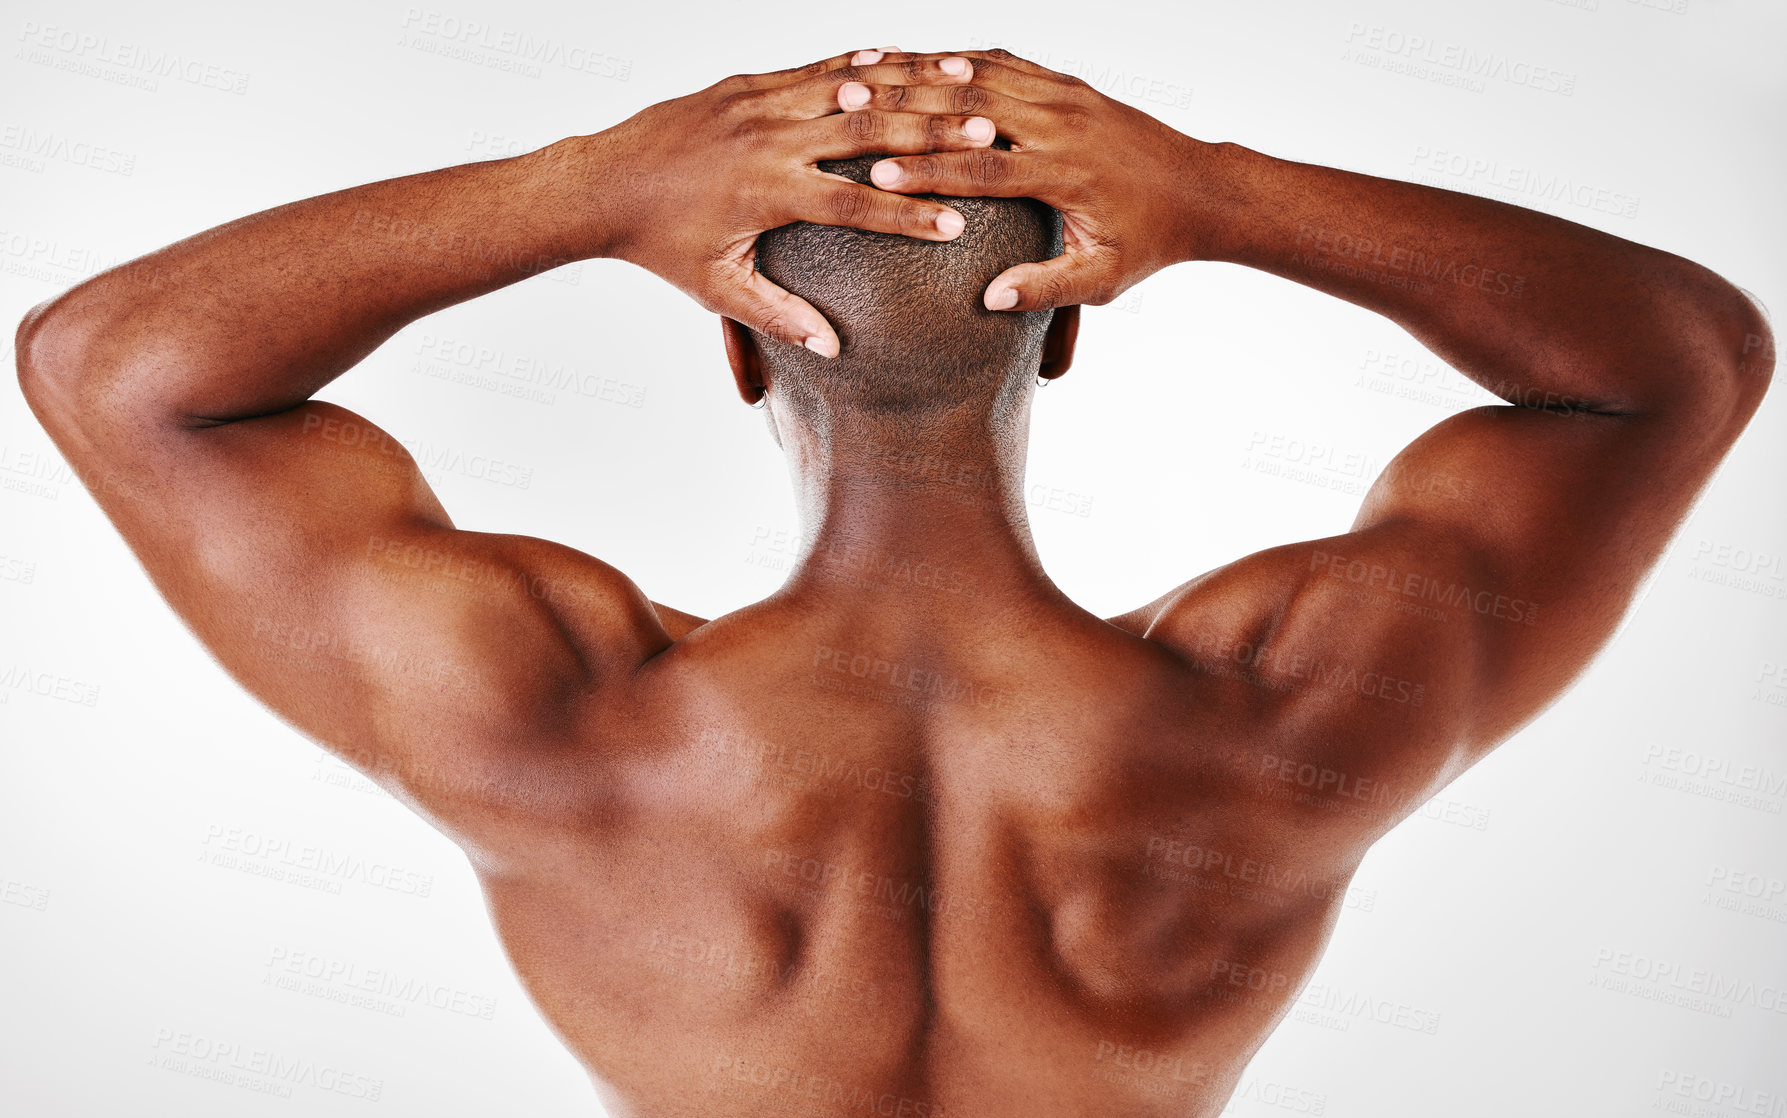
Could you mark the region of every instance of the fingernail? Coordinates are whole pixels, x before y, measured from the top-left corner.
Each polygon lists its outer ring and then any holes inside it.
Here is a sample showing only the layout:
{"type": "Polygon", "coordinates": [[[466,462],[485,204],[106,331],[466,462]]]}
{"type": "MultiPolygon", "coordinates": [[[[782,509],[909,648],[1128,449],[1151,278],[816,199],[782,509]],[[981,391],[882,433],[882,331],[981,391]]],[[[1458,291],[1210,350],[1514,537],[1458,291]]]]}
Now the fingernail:
{"type": "Polygon", "coordinates": [[[989,309],[998,310],[1009,309],[1018,303],[1018,292],[1013,288],[1006,287],[987,293],[986,304],[989,309]]]}
{"type": "Polygon", "coordinates": [[[881,52],[888,54],[901,53],[901,49],[896,46],[890,46],[892,47],[880,48],[881,52]]]}
{"type": "Polygon", "coordinates": [[[830,357],[835,355],[829,343],[816,336],[809,336],[803,343],[805,347],[823,357],[830,357]]]}
{"type": "Polygon", "coordinates": [[[839,93],[840,104],[846,110],[853,110],[859,108],[870,100],[871,92],[865,85],[854,82],[848,82],[840,86],[839,93]]]}
{"type": "Polygon", "coordinates": [[[970,64],[968,60],[961,58],[945,58],[938,63],[940,71],[953,76],[963,76],[969,72],[970,64]]]}
{"type": "Polygon", "coordinates": [[[884,161],[875,164],[871,171],[871,177],[873,182],[881,186],[888,186],[896,184],[905,176],[898,165],[890,161],[884,161]]]}
{"type": "Polygon", "coordinates": [[[871,49],[864,49],[857,52],[851,59],[851,65],[869,65],[879,62],[883,55],[882,51],[871,49]]]}
{"type": "Polygon", "coordinates": [[[981,117],[972,117],[964,124],[964,132],[971,139],[977,142],[990,141],[995,135],[995,126],[989,119],[981,117]]]}
{"type": "Polygon", "coordinates": [[[965,220],[960,213],[953,210],[946,209],[936,217],[934,224],[936,229],[947,237],[953,238],[961,233],[965,227],[965,220]]]}

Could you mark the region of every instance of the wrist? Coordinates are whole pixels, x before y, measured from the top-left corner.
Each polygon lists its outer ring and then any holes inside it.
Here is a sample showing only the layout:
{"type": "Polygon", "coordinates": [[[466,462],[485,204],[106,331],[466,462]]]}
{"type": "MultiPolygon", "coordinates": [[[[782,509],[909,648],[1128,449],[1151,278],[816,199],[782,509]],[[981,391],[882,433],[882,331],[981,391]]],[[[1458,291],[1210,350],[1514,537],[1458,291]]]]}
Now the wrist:
{"type": "Polygon", "coordinates": [[[620,184],[612,180],[615,170],[603,133],[569,137],[514,158],[523,179],[523,192],[536,218],[543,220],[555,254],[574,260],[615,256],[619,239],[614,219],[614,204],[620,184]]]}
{"type": "Polygon", "coordinates": [[[1250,257],[1249,247],[1259,235],[1261,182],[1269,157],[1231,142],[1211,143],[1196,141],[1186,161],[1185,188],[1180,198],[1179,221],[1185,232],[1183,244],[1184,259],[1238,263],[1250,257]]]}

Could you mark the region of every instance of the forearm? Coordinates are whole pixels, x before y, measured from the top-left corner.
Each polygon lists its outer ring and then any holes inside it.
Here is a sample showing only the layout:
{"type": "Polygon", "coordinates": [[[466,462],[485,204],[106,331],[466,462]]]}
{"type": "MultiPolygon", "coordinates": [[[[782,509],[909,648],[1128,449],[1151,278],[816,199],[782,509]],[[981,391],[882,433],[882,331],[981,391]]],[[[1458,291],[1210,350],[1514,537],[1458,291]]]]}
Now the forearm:
{"type": "Polygon", "coordinates": [[[602,253],[605,239],[588,177],[590,160],[581,141],[567,141],[532,154],[382,181],[285,205],[219,226],[87,280],[29,318],[21,332],[20,359],[81,380],[85,400],[106,399],[129,409],[131,421],[222,421],[283,410],[302,402],[414,319],[559,265],[602,253]]]}
{"type": "Polygon", "coordinates": [[[1271,158],[1230,144],[1211,149],[1212,171],[1204,219],[1220,232],[1208,241],[1208,257],[1255,267],[1331,294],[1389,317],[1467,375],[1510,402],[1529,406],[1623,413],[1678,410],[1728,389],[1738,364],[1766,343],[1767,332],[1751,304],[1729,284],[1687,260],[1551,216],[1470,195],[1271,158]]]}

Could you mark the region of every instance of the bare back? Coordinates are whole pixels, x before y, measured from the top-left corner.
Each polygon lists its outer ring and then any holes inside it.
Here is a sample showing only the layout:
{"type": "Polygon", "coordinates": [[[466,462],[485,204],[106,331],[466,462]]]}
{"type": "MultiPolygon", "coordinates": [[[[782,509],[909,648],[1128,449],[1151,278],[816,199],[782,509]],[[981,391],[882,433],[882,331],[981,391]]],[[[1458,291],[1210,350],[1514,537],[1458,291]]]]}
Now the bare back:
{"type": "Polygon", "coordinates": [[[704,1114],[745,1103],[760,1113],[1036,1114],[1040,1107],[1187,1115],[1219,1112],[1244,1067],[1312,971],[1367,844],[1430,793],[1431,773],[1402,784],[1382,766],[1299,782],[1299,770],[1334,773],[1336,721],[1395,736],[1419,726],[1424,697],[1404,681],[1361,680],[1350,663],[1286,678],[1235,669],[1232,635],[1212,627],[1210,656],[1191,661],[1062,602],[1015,625],[908,636],[899,618],[824,615],[775,599],[706,624],[659,653],[591,710],[584,744],[546,762],[523,786],[587,789],[544,812],[442,802],[449,820],[468,819],[496,926],[537,1003],[595,1075],[619,1091],[610,1109],[657,1115],[704,1114]],[[1302,727],[1283,716],[1314,704],[1334,717],[1302,727]]]}

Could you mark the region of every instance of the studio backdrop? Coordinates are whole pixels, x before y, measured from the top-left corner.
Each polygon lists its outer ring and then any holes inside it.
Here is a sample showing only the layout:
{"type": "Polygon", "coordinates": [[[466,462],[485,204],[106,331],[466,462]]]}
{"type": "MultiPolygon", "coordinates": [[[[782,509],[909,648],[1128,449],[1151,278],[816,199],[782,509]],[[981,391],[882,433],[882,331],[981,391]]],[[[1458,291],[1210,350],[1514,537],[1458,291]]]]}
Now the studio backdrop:
{"type": "MultiPolygon", "coordinates": [[[[610,124],[733,73],[780,69],[861,46],[1010,50],[1085,80],[1197,138],[1514,202],[1683,255],[1729,278],[1776,312],[1787,303],[1781,188],[1787,172],[1787,8],[1770,0],[1516,0],[1004,5],[600,4],[442,0],[242,4],[8,3],[0,68],[0,315],[8,323],[88,275],[230,219],[302,197],[446,165],[507,157],[610,124]]],[[[589,1084],[517,985],[458,849],[387,795],[284,725],[230,680],[175,618],[27,409],[10,374],[0,386],[0,1111],[13,1115],[577,1115],[597,1109],[589,1084]]],[[[1240,1115],[1787,1114],[1787,410],[1778,385],[1684,525],[1617,638],[1561,702],[1379,843],[1353,882],[1326,960],[1244,1077],[1230,1109],[1240,1115]]],[[[1443,417],[1492,399],[1382,318],[1255,271],[1198,263],[1166,270],[1085,316],[1075,368],[1039,392],[1025,496],[1042,558],[1060,587],[1101,616],[1134,608],[1200,572],[1266,546],[1346,532],[1367,486],[1400,448],[1443,417]]],[[[773,592],[797,551],[796,515],[780,451],[730,386],[718,321],[654,276],[621,262],[589,260],[415,322],[321,394],[376,421],[407,445],[460,527],[557,539],[615,564],[656,600],[710,617],[773,592]]]]}

